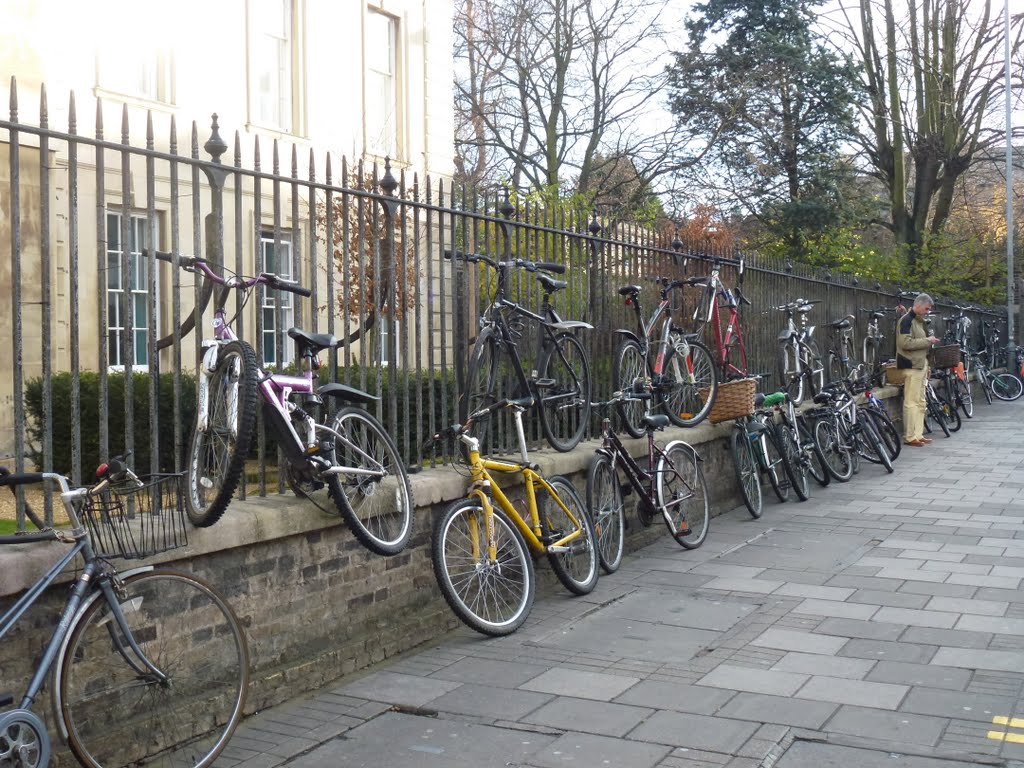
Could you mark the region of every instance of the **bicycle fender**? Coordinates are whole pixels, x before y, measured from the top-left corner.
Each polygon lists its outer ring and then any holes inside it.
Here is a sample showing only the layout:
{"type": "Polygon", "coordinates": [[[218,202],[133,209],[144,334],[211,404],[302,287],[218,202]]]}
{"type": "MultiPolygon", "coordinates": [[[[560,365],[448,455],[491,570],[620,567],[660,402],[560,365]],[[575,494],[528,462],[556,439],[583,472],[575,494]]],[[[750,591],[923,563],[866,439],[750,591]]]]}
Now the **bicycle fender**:
{"type": "Polygon", "coordinates": [[[317,393],[323,396],[334,397],[347,402],[354,402],[364,404],[373,403],[379,400],[378,397],[349,386],[337,383],[331,383],[318,388],[317,393]]]}
{"type": "Polygon", "coordinates": [[[642,344],[641,340],[637,334],[630,330],[624,329],[616,329],[614,333],[624,336],[638,343],[638,344],[642,344]]]}
{"type": "Polygon", "coordinates": [[[564,321],[552,322],[546,323],[547,327],[560,331],[572,331],[582,329],[593,330],[594,326],[584,321],[578,321],[566,320],[564,321]]]}
{"type": "Polygon", "coordinates": [[[663,450],[667,454],[671,448],[677,445],[681,445],[686,447],[691,452],[698,462],[702,462],[705,461],[695,447],[682,440],[676,440],[668,443],[663,450]]]}
{"type": "Polygon", "coordinates": [[[788,341],[797,337],[796,333],[789,330],[790,329],[785,329],[778,334],[777,341],[788,341]]]}

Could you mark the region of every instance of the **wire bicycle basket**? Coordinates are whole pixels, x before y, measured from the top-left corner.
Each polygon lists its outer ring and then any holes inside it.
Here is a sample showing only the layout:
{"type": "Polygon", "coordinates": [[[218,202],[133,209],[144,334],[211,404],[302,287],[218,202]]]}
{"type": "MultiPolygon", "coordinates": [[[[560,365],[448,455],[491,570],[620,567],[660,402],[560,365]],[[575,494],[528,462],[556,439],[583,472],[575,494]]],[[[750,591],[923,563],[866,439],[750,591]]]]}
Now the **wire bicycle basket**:
{"type": "Polygon", "coordinates": [[[187,545],[186,527],[182,491],[183,474],[165,474],[144,477],[106,485],[86,497],[81,511],[95,552],[98,556],[108,558],[140,559],[187,545]]]}

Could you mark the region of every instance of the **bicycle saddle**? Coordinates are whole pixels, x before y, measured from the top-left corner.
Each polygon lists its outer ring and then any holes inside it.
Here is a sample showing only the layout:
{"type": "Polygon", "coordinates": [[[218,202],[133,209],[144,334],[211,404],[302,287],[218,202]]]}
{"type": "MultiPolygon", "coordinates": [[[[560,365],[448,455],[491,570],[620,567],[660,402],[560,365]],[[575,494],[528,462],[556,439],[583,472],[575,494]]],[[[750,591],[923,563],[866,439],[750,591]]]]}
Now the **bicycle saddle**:
{"type": "Polygon", "coordinates": [[[706,276],[689,277],[685,281],[686,284],[692,286],[702,286],[707,287],[709,278],[706,276]]]}
{"type": "Polygon", "coordinates": [[[552,293],[558,290],[564,289],[567,285],[567,281],[555,279],[543,273],[536,273],[536,278],[538,281],[548,293],[552,293]]]}
{"type": "Polygon", "coordinates": [[[628,285],[619,288],[618,293],[623,296],[637,296],[641,290],[641,286],[635,285],[628,285]]]}
{"type": "Polygon", "coordinates": [[[313,333],[294,327],[288,330],[288,336],[297,342],[300,350],[310,349],[315,353],[319,351],[337,346],[337,338],[332,334],[327,334],[313,333]]]}
{"type": "Polygon", "coordinates": [[[841,319],[830,322],[826,324],[828,327],[836,329],[846,329],[851,327],[850,316],[841,319]]]}
{"type": "Polygon", "coordinates": [[[668,416],[661,414],[651,415],[649,414],[644,416],[644,424],[648,429],[655,430],[660,430],[665,428],[670,424],[668,416]]]}

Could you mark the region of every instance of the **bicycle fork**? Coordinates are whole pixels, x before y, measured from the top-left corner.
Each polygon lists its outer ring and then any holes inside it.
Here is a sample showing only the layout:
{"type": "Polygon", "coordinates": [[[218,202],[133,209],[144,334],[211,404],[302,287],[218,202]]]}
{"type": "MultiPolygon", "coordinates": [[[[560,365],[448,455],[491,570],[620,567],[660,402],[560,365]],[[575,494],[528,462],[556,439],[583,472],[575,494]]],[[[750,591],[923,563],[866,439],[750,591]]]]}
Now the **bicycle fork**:
{"type": "MultiPolygon", "coordinates": [[[[205,350],[199,372],[199,388],[197,406],[197,430],[203,433],[207,432],[209,428],[210,381],[217,368],[219,357],[220,343],[215,341],[204,342],[205,350]]],[[[227,422],[227,428],[232,436],[237,436],[238,430],[238,371],[231,371],[227,394],[228,406],[227,411],[224,415],[227,422]]]]}

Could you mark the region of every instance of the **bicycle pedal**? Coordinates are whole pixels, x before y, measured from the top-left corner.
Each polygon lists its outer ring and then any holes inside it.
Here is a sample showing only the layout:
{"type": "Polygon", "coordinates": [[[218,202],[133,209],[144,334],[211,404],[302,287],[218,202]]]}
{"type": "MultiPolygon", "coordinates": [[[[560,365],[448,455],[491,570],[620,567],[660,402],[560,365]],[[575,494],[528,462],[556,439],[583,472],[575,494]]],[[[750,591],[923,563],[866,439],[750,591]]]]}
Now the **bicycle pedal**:
{"type": "Polygon", "coordinates": [[[535,380],[535,386],[539,389],[544,389],[552,387],[556,384],[556,380],[549,378],[535,380]]]}
{"type": "Polygon", "coordinates": [[[14,703],[15,698],[13,694],[8,692],[3,692],[5,693],[0,693],[0,707],[8,706],[14,703]]]}

